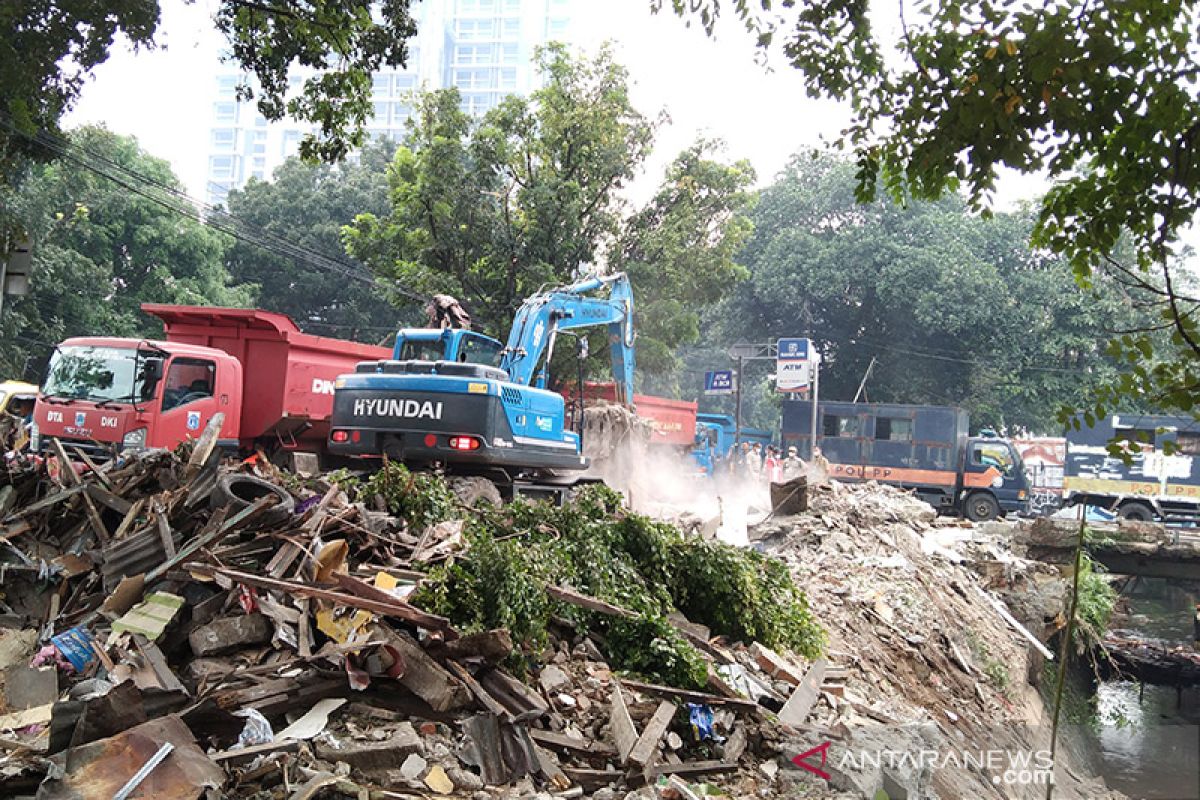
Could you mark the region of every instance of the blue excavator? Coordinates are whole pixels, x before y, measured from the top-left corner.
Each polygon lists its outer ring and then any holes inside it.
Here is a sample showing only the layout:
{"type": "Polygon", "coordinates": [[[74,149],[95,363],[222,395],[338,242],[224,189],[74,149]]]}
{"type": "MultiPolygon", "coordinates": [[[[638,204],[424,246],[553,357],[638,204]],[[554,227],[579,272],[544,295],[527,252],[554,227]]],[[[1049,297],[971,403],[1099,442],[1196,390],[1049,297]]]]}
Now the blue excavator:
{"type": "MultiPolygon", "coordinates": [[[[634,369],[633,295],[627,276],[622,273],[582,279],[568,286],[538,291],[518,309],[506,343],[454,324],[468,316],[449,314],[440,327],[399,330],[391,360],[358,363],[355,372],[337,378],[328,447],[332,455],[361,459],[391,459],[414,467],[439,469],[448,475],[486,477],[505,495],[551,492],[574,485],[579,479],[561,474],[584,471],[589,464],[582,452],[581,429],[569,429],[565,397],[547,388],[550,361],[559,335],[594,326],[607,326],[617,401],[632,409],[634,369]]],[[[586,357],[586,337],[579,336],[581,357],[586,357]]],[[[444,306],[456,307],[451,298],[441,297],[444,306]]]]}

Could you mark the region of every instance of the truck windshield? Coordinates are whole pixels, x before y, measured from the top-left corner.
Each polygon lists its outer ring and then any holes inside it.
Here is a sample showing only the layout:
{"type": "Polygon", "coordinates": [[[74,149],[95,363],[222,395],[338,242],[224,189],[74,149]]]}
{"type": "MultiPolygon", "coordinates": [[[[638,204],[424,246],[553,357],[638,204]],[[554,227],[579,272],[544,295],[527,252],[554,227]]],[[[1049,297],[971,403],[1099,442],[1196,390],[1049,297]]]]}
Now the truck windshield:
{"type": "Polygon", "coordinates": [[[91,400],[128,401],[141,396],[142,382],[137,374],[137,349],[90,346],[69,346],[57,349],[51,359],[47,378],[43,390],[46,395],[91,400]]]}
{"type": "Polygon", "coordinates": [[[440,338],[433,340],[419,340],[405,339],[401,344],[397,360],[404,361],[412,360],[427,361],[438,361],[443,359],[443,342],[440,338]]]}

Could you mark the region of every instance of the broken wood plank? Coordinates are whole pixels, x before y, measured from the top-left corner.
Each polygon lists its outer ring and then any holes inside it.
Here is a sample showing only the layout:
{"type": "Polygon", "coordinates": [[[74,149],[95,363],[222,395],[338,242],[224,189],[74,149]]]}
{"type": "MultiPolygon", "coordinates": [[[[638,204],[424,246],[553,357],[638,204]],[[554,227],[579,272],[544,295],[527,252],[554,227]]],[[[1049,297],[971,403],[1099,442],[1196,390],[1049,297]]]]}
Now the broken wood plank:
{"type": "Polygon", "coordinates": [[[561,587],[547,585],[546,592],[551,598],[606,615],[627,618],[635,616],[631,611],[595,598],[561,587]]]}
{"type": "Polygon", "coordinates": [[[478,678],[482,686],[514,716],[537,711],[537,716],[549,713],[549,705],[543,697],[525,684],[498,667],[488,671],[478,678]]]}
{"type": "Polygon", "coordinates": [[[621,679],[620,684],[630,689],[647,693],[676,698],[688,702],[730,707],[750,711],[759,709],[758,704],[752,701],[738,698],[728,698],[710,694],[685,690],[626,679],[621,679]]]}
{"type": "Polygon", "coordinates": [[[466,685],[471,692],[487,711],[506,721],[512,722],[512,716],[505,707],[493,698],[478,682],[465,667],[452,659],[448,659],[444,662],[447,669],[466,685]]]}
{"type": "Polygon", "coordinates": [[[697,776],[736,771],[739,767],[736,763],[727,761],[707,760],[703,761],[685,762],[681,764],[665,764],[649,768],[648,775],[652,779],[662,775],[697,776]]]}
{"type": "Polygon", "coordinates": [[[778,713],[778,718],[782,723],[793,726],[803,724],[819,696],[820,687],[823,681],[828,661],[823,657],[817,659],[812,665],[789,699],[778,713]]]}
{"type": "Polygon", "coordinates": [[[467,635],[445,644],[442,651],[446,657],[456,659],[472,658],[479,657],[492,664],[498,663],[513,653],[513,644],[511,636],[508,630],[502,628],[467,635]]]}
{"type": "Polygon", "coordinates": [[[563,767],[562,772],[576,784],[587,789],[592,789],[614,784],[623,779],[624,774],[616,771],[570,767],[563,767]]]}
{"type": "Polygon", "coordinates": [[[123,538],[135,524],[138,517],[147,501],[146,498],[141,498],[133,503],[129,509],[127,510],[123,519],[113,534],[113,540],[119,540],[123,538]]]}
{"type": "Polygon", "coordinates": [[[626,763],[638,739],[638,734],[630,716],[626,703],[618,683],[613,681],[610,709],[610,729],[621,764],[626,763]]]}
{"type": "Polygon", "coordinates": [[[405,670],[398,678],[400,683],[430,705],[434,710],[443,711],[464,707],[469,704],[472,696],[470,690],[429,656],[417,641],[405,633],[389,629],[387,633],[387,645],[397,650],[404,660],[405,670]]]}
{"type": "Polygon", "coordinates": [[[227,764],[238,765],[252,761],[260,755],[278,753],[288,753],[297,752],[303,743],[298,740],[285,740],[268,742],[236,749],[221,751],[211,754],[212,760],[222,765],[227,764]]]}
{"type": "Polygon", "coordinates": [[[669,701],[662,701],[647,724],[628,756],[628,761],[642,767],[648,766],[662,738],[665,734],[676,712],[676,705],[669,701]]]}
{"type": "MultiPolygon", "coordinates": [[[[284,581],[202,563],[188,563],[184,568],[202,575],[221,575],[235,582],[258,588],[282,591],[296,597],[306,597],[327,600],[354,608],[358,608],[382,615],[396,617],[428,629],[440,631],[448,635],[452,633],[448,619],[422,611],[390,595],[388,602],[289,581],[284,581]]],[[[368,587],[374,592],[382,592],[374,587],[368,587]]],[[[369,585],[353,579],[363,586],[369,585]]]]}
{"type": "Polygon", "coordinates": [[[183,484],[189,484],[198,476],[216,447],[217,442],[225,417],[224,412],[218,412],[211,417],[197,441],[183,472],[183,484]]]}
{"type": "MultiPolygon", "coordinates": [[[[590,596],[560,586],[546,586],[546,592],[551,598],[599,613],[620,618],[630,618],[637,616],[634,612],[590,596]]],[[[714,646],[705,638],[697,633],[697,629],[703,628],[689,623],[684,624],[668,619],[674,628],[686,639],[704,654],[722,663],[735,663],[735,659],[728,653],[714,646]]]]}
{"type": "Polygon", "coordinates": [[[177,551],[175,545],[171,529],[165,512],[160,503],[154,501],[152,505],[153,511],[153,515],[155,519],[160,539],[163,545],[163,549],[168,559],[175,557],[177,551]]]}
{"type": "Polygon", "coordinates": [[[273,495],[265,495],[241,511],[231,517],[210,533],[196,537],[187,543],[177,554],[146,574],[147,583],[152,582],[201,549],[208,547],[235,531],[239,526],[252,520],[278,501],[273,495]]]}
{"type": "Polygon", "coordinates": [[[540,745],[564,751],[605,758],[618,755],[616,748],[604,742],[569,735],[553,731],[530,728],[529,732],[532,739],[540,745]]]}
{"type": "Polygon", "coordinates": [[[533,749],[537,759],[539,770],[545,779],[558,791],[564,791],[570,788],[572,782],[563,772],[556,757],[545,749],[533,744],[533,749]]]}
{"type": "MultiPolygon", "coordinates": [[[[75,471],[73,463],[67,454],[60,440],[55,437],[50,437],[50,443],[59,463],[59,471],[60,475],[66,476],[66,480],[71,486],[82,487],[86,491],[86,485],[75,471]]],[[[109,533],[99,514],[90,496],[86,493],[82,495],[84,508],[92,528],[96,535],[101,545],[107,544],[109,537],[109,533]]]]}
{"type": "Polygon", "coordinates": [[[66,480],[73,486],[84,488],[85,492],[82,497],[87,518],[101,545],[106,544],[109,539],[109,533],[100,516],[91,498],[86,492],[86,485],[76,473],[72,462],[59,439],[51,436],[50,440],[52,448],[59,462],[59,474],[66,476],[66,480]]]}
{"type": "Polygon", "coordinates": [[[133,503],[108,491],[98,483],[87,483],[85,491],[91,499],[113,510],[122,515],[127,514],[133,503]]]}
{"type": "Polygon", "coordinates": [[[83,493],[86,488],[82,485],[75,485],[61,490],[40,500],[26,506],[9,516],[5,521],[9,522],[26,518],[38,512],[83,493]]]}
{"type": "Polygon", "coordinates": [[[77,445],[72,445],[71,450],[88,468],[95,477],[105,488],[111,492],[114,488],[113,483],[105,473],[105,470],[96,465],[83,448],[77,445]]]}
{"type": "Polygon", "coordinates": [[[750,653],[754,658],[760,668],[770,677],[783,680],[795,686],[800,685],[804,674],[802,669],[783,656],[755,641],[750,648],[750,653]]]}

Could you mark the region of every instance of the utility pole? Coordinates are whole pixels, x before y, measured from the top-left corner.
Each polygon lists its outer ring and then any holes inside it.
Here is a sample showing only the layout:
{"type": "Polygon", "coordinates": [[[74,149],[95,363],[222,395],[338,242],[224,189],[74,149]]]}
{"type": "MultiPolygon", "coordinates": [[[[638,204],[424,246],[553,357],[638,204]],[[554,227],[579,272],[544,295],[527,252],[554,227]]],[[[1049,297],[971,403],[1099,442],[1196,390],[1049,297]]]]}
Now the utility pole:
{"type": "Polygon", "coordinates": [[[735,449],[740,450],[741,441],[742,413],[742,383],[743,367],[744,361],[743,356],[739,354],[737,357],[737,369],[735,383],[735,449]]]}
{"type": "Polygon", "coordinates": [[[873,355],[862,379],[852,402],[857,403],[865,388],[866,383],[869,378],[876,363],[876,359],[873,355]]]}
{"type": "Polygon", "coordinates": [[[815,457],[817,448],[818,412],[819,388],[819,360],[814,358],[812,364],[812,393],[811,430],[810,428],[811,440],[810,451],[809,455],[811,460],[815,457]]]}

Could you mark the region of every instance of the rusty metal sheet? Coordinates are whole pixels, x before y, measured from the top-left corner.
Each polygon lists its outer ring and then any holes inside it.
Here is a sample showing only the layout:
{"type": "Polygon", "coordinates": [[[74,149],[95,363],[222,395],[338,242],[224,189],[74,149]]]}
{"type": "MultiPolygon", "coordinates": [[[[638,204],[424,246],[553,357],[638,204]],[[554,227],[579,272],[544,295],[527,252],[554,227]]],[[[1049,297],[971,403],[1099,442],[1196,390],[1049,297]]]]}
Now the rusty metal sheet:
{"type": "Polygon", "coordinates": [[[50,777],[39,787],[36,800],[89,800],[93,798],[111,798],[154,756],[163,743],[170,742],[175,748],[145,779],[132,796],[141,800],[197,800],[208,787],[218,788],[224,783],[225,773],[197,745],[190,731],[178,716],[172,715],[144,723],[121,734],[71,749],[54,757],[55,764],[61,765],[63,774],[57,779],[50,777]]]}

